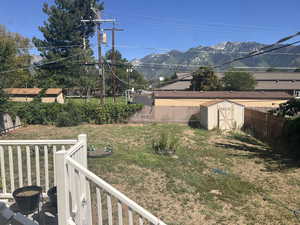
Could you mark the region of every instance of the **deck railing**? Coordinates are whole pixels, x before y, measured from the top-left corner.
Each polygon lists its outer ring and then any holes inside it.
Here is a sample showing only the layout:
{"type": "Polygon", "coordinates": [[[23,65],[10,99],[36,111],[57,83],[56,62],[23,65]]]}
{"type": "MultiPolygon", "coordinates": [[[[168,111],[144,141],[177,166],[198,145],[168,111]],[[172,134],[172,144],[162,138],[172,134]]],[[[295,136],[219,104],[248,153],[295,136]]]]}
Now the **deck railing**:
{"type": "Polygon", "coordinates": [[[1,174],[0,197],[7,199],[12,198],[12,193],[16,188],[28,185],[37,185],[43,187],[43,193],[45,194],[49,188],[56,185],[55,172],[55,153],[60,150],[67,149],[77,143],[79,140],[0,140],[0,164],[1,174]],[[48,171],[54,171],[51,173],[48,171]]]}
{"type": "Polygon", "coordinates": [[[87,140],[86,135],[79,135],[77,140],[61,140],[17,141],[13,140],[9,141],[0,141],[1,182],[2,186],[0,190],[0,198],[11,198],[13,190],[18,187],[35,184],[43,187],[44,195],[50,187],[56,185],[57,189],[58,213],[58,225],[111,225],[116,224],[121,225],[125,224],[132,225],[136,224],[141,225],[151,224],[158,225],[165,225],[165,223],[140,206],[92,172],[87,167],[87,140]],[[17,163],[17,167],[13,166],[17,163]]]}

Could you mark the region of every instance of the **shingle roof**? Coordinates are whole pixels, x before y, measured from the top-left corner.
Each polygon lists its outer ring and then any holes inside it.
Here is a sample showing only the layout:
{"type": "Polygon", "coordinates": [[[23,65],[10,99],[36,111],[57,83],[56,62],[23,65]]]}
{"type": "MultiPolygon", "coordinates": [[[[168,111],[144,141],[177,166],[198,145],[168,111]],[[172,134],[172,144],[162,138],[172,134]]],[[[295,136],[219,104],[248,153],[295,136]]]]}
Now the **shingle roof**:
{"type": "Polygon", "coordinates": [[[255,89],[258,90],[300,90],[300,81],[264,81],[258,81],[256,86],[255,89]]]}
{"type": "Polygon", "coordinates": [[[5,91],[5,92],[10,95],[38,95],[40,93],[41,89],[39,88],[8,88],[3,90],[5,91]]]}
{"type": "MultiPolygon", "coordinates": [[[[257,73],[252,73],[254,77],[257,82],[257,84],[255,88],[257,90],[300,90],[300,73],[284,72],[255,72],[257,73]]],[[[158,89],[161,90],[178,90],[182,91],[186,90],[190,87],[191,83],[192,76],[187,76],[192,73],[178,73],[177,75],[179,80],[172,83],[169,83],[162,87],[158,89]]],[[[220,78],[221,78],[225,75],[222,73],[216,72],[218,73],[214,73],[220,78]]]]}
{"type": "Polygon", "coordinates": [[[285,92],[278,92],[256,91],[205,91],[201,92],[187,91],[155,91],[153,96],[157,99],[167,99],[171,98],[176,99],[227,99],[289,99],[293,97],[285,92]]]}
{"type": "Polygon", "coordinates": [[[244,106],[244,105],[231,101],[227,99],[224,99],[220,100],[210,101],[202,104],[200,105],[206,107],[211,106],[225,101],[228,102],[238,105],[245,107],[244,106]]]}
{"type": "Polygon", "coordinates": [[[189,81],[177,81],[177,82],[166,85],[160,88],[160,90],[185,90],[189,89],[191,82],[189,81]]]}
{"type": "MultiPolygon", "coordinates": [[[[38,95],[41,91],[43,89],[37,88],[8,88],[3,90],[9,95],[38,95]]],[[[62,89],[60,88],[50,88],[46,90],[45,95],[57,95],[61,93],[62,91],[62,89]]]]}
{"type": "Polygon", "coordinates": [[[50,88],[46,90],[45,94],[48,95],[57,95],[61,93],[62,91],[62,89],[60,88],[50,88]]]}

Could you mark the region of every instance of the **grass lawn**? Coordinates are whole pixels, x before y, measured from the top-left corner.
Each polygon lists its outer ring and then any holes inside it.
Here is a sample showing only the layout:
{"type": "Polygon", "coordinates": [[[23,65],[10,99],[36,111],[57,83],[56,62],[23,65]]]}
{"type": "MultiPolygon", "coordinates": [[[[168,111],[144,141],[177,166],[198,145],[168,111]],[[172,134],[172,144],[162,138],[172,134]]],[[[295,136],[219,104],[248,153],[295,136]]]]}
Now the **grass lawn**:
{"type": "Polygon", "coordinates": [[[100,149],[112,144],[114,151],[111,156],[104,158],[89,158],[89,166],[91,170],[170,225],[229,224],[268,224],[273,225],[280,224],[293,225],[299,223],[294,214],[284,208],[282,203],[292,209],[300,209],[300,170],[298,166],[283,159],[275,154],[271,154],[267,146],[251,137],[241,133],[223,135],[215,131],[210,132],[197,129],[192,129],[185,125],[163,124],[129,125],[84,125],[67,128],[58,128],[50,126],[28,126],[0,139],[54,139],[73,138],[82,133],[87,133],[89,143],[100,149]],[[151,148],[151,140],[158,137],[162,131],[169,131],[180,140],[180,145],[174,156],[164,156],[155,154],[151,148]]]}

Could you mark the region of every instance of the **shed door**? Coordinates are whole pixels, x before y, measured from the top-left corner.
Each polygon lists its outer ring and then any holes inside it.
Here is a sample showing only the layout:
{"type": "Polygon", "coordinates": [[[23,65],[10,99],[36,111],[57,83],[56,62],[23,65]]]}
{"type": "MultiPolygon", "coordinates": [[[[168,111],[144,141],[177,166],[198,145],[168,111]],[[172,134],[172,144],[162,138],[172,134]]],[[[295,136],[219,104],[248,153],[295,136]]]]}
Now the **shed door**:
{"type": "Polygon", "coordinates": [[[231,107],[218,107],[218,128],[222,130],[230,130],[234,128],[233,125],[234,118],[233,117],[233,108],[231,107]]]}

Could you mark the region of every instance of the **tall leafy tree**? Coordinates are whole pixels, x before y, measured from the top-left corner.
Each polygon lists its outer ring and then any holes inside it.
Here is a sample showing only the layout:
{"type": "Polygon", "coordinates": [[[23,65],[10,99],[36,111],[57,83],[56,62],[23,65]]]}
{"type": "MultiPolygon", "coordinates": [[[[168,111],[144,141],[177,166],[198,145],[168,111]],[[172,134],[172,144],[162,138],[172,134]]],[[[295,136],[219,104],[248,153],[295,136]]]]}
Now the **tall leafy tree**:
{"type": "Polygon", "coordinates": [[[33,38],[33,42],[40,52],[40,55],[43,57],[41,69],[38,74],[43,82],[39,85],[50,86],[59,86],[63,87],[80,86],[81,76],[85,77],[90,72],[81,64],[92,59],[92,52],[89,41],[89,38],[94,35],[96,23],[91,22],[82,24],[81,19],[96,19],[96,15],[91,8],[91,6],[100,10],[103,10],[103,3],[100,4],[98,0],[55,0],[54,5],[49,6],[46,2],[43,7],[43,12],[48,15],[48,20],[44,22],[44,25],[38,28],[43,33],[44,39],[33,38]],[[86,38],[86,50],[83,49],[83,39],[86,38]]]}
{"type": "Polygon", "coordinates": [[[32,82],[32,77],[28,69],[29,65],[30,65],[31,57],[28,51],[30,44],[30,40],[24,37],[17,33],[13,33],[8,31],[3,25],[0,25],[0,88],[11,87],[23,87],[30,86],[32,82]]]}
{"type": "MultiPolygon", "coordinates": [[[[127,59],[123,58],[121,53],[117,50],[115,54],[116,64],[116,74],[119,79],[116,79],[116,94],[120,95],[121,94],[127,89],[128,89],[128,82],[130,85],[130,87],[133,87],[137,89],[141,89],[146,87],[147,86],[147,82],[144,78],[138,71],[134,70],[131,71],[133,72],[127,72],[127,68],[133,67],[132,66],[128,61],[127,59]]],[[[110,95],[112,94],[112,80],[113,74],[112,76],[111,66],[106,66],[106,86],[107,94],[110,95]]],[[[105,58],[107,60],[111,60],[112,56],[112,51],[110,50],[106,53],[105,58]]]]}
{"type": "Polygon", "coordinates": [[[212,68],[208,67],[200,67],[200,68],[192,73],[193,78],[192,79],[190,87],[191,92],[192,91],[215,91],[220,89],[221,87],[220,82],[218,78],[215,74],[212,68]]]}
{"type": "Polygon", "coordinates": [[[254,90],[257,83],[253,75],[247,72],[235,71],[229,71],[227,72],[226,72],[222,80],[224,85],[224,89],[226,90],[233,91],[247,91],[254,90]]]}

